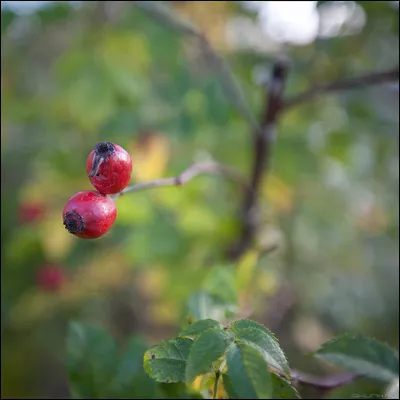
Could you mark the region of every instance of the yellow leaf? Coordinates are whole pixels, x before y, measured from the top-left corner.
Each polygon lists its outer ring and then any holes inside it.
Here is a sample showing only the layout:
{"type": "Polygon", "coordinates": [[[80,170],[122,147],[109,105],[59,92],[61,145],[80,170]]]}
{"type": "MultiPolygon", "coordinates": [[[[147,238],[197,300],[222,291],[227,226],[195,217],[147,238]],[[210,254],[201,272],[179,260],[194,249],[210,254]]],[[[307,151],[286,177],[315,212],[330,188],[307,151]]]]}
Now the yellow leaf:
{"type": "Polygon", "coordinates": [[[294,197],[293,190],[280,179],[274,175],[270,175],[267,180],[263,182],[262,191],[263,195],[267,197],[269,202],[275,207],[278,211],[286,213],[291,211],[293,206],[294,197]]]}
{"type": "Polygon", "coordinates": [[[159,324],[170,324],[176,322],[179,317],[179,309],[174,303],[170,302],[163,300],[165,301],[158,302],[149,306],[149,312],[151,319],[155,321],[159,324]]]}
{"type": "Polygon", "coordinates": [[[103,37],[103,41],[99,43],[97,50],[100,56],[106,64],[115,65],[128,71],[139,72],[146,72],[151,62],[147,40],[145,35],[137,34],[130,32],[108,32],[103,37]]]}
{"type": "Polygon", "coordinates": [[[170,155],[170,145],[166,136],[154,131],[142,133],[137,141],[134,142],[131,147],[131,154],[133,162],[133,176],[138,181],[147,181],[163,177],[170,155]]]}
{"type": "Polygon", "coordinates": [[[237,284],[239,289],[245,289],[251,282],[258,260],[259,254],[256,250],[250,250],[243,255],[239,261],[237,267],[236,271],[236,276],[237,284]]]}
{"type": "Polygon", "coordinates": [[[161,267],[152,267],[151,269],[144,271],[139,278],[139,285],[144,294],[153,298],[160,298],[165,287],[166,282],[168,277],[165,268],[161,267]]]}
{"type": "Polygon", "coordinates": [[[232,5],[226,1],[186,1],[184,2],[173,2],[173,7],[191,21],[193,21],[204,33],[209,41],[220,50],[228,49],[228,44],[226,32],[227,24],[229,20],[229,16],[232,5]]]}
{"type": "Polygon", "coordinates": [[[275,275],[270,272],[264,270],[262,271],[261,271],[259,276],[257,276],[257,285],[261,292],[265,294],[270,295],[274,294],[278,288],[279,284],[279,283],[275,275]]]}
{"type": "Polygon", "coordinates": [[[63,224],[62,217],[62,210],[57,210],[50,213],[43,221],[40,227],[41,240],[46,256],[49,261],[58,262],[64,259],[64,258],[69,252],[73,245],[74,240],[74,236],[67,232],[63,224]]]}

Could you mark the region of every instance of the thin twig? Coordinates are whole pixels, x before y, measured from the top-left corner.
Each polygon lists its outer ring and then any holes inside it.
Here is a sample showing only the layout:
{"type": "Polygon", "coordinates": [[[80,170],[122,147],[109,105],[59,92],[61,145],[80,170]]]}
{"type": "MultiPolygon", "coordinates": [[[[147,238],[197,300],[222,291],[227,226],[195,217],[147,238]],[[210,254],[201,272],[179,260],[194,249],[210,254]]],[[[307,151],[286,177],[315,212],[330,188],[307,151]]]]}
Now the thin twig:
{"type": "Polygon", "coordinates": [[[258,198],[263,176],[270,166],[271,152],[272,144],[275,138],[275,131],[277,119],[280,110],[282,106],[282,97],[285,80],[288,67],[286,60],[277,60],[273,67],[270,82],[267,88],[265,110],[262,119],[262,129],[253,139],[253,163],[250,181],[250,186],[245,192],[242,208],[243,225],[239,240],[233,247],[230,252],[231,259],[237,259],[251,246],[257,231],[259,223],[258,206],[258,198]]]}
{"type": "MultiPolygon", "coordinates": [[[[319,390],[324,391],[332,390],[345,385],[349,384],[358,378],[362,377],[362,374],[356,373],[345,373],[331,376],[319,377],[309,374],[300,371],[295,369],[291,369],[290,373],[291,379],[291,383],[296,386],[302,385],[305,386],[310,386],[314,388],[319,390]]],[[[285,373],[275,368],[271,367],[272,372],[286,379],[285,373]]]]}
{"type": "Polygon", "coordinates": [[[351,373],[347,373],[338,375],[323,377],[317,377],[295,370],[291,370],[292,383],[295,384],[297,383],[308,386],[311,386],[317,389],[324,390],[332,390],[339,387],[349,384],[361,376],[361,374],[351,373]]]}
{"type": "Polygon", "coordinates": [[[129,186],[119,193],[112,197],[115,199],[129,192],[139,191],[154,188],[169,186],[182,186],[200,174],[209,173],[213,174],[217,173],[221,174],[230,179],[240,183],[246,188],[248,185],[246,179],[241,173],[234,168],[211,161],[201,162],[193,164],[176,177],[164,178],[129,186]]]}
{"type": "Polygon", "coordinates": [[[284,103],[282,109],[286,110],[303,102],[311,100],[321,94],[325,94],[331,92],[335,92],[373,85],[382,84],[399,80],[399,68],[397,67],[390,70],[381,72],[374,72],[361,76],[338,81],[326,84],[315,86],[305,92],[288,99],[284,103]]]}
{"type": "Polygon", "coordinates": [[[241,88],[234,76],[229,65],[222,56],[218,54],[207,39],[203,32],[199,28],[189,21],[185,19],[169,7],[158,1],[133,1],[136,5],[156,19],[168,26],[183,34],[194,37],[199,41],[200,45],[208,58],[219,78],[219,81],[225,94],[229,101],[233,103],[240,113],[244,116],[251,128],[251,133],[257,133],[261,129],[252,112],[241,88]]]}

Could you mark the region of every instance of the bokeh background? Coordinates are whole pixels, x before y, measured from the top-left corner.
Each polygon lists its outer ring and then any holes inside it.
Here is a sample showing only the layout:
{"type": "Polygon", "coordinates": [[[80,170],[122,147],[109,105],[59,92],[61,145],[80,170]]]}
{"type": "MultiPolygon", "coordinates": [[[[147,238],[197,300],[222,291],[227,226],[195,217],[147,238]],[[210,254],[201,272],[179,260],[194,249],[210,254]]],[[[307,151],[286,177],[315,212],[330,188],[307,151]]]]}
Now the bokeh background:
{"type": "MultiPolygon", "coordinates": [[[[2,398],[64,398],[70,396],[65,367],[65,339],[68,322],[73,319],[103,326],[121,342],[134,335],[149,344],[173,336],[188,319],[210,316],[221,319],[226,317],[208,295],[223,295],[234,315],[251,318],[267,325],[278,336],[292,367],[316,374],[332,373],[331,369],[306,356],[331,336],[345,332],[369,334],[398,348],[399,305],[398,200],[399,179],[398,114],[399,82],[322,96],[287,111],[280,120],[270,173],[266,175],[261,190],[262,226],[257,246],[232,263],[225,252],[239,236],[242,187],[215,174],[198,177],[181,188],[170,187],[132,193],[117,200],[118,217],[110,233],[98,240],[81,240],[67,233],[62,224],[62,208],[72,194],[92,188],[85,172],[86,157],[98,141],[117,142],[131,153],[134,167],[132,183],[176,175],[195,161],[213,159],[249,174],[252,157],[249,124],[237,108],[237,101],[221,82],[221,76],[196,39],[159,20],[132,2],[23,2],[3,1],[1,7],[1,363],[2,398]]],[[[291,61],[285,95],[294,95],[316,84],[395,67],[399,64],[399,5],[397,1],[212,2],[165,1],[174,14],[202,28],[211,45],[228,61],[250,108],[259,119],[264,106],[264,85],[276,56],[284,55],[291,61]]],[[[334,393],[335,398],[352,393],[381,393],[382,388],[360,381],[334,393]]]]}

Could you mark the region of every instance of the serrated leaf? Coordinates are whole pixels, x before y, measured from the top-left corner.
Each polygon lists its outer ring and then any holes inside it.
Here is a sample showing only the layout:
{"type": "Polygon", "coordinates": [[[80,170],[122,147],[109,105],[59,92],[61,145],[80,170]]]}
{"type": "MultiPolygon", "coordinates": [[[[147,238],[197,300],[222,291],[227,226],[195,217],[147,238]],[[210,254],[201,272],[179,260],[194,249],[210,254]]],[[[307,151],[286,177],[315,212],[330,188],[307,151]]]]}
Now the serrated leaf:
{"type": "Polygon", "coordinates": [[[266,362],[273,367],[278,369],[289,376],[290,372],[289,366],[284,353],[280,347],[275,335],[262,325],[254,321],[246,320],[240,320],[234,322],[229,329],[235,337],[245,342],[261,352],[266,362]]]}
{"type": "Polygon", "coordinates": [[[271,378],[273,387],[273,398],[278,399],[299,399],[301,398],[299,394],[295,388],[285,379],[275,374],[271,374],[271,378]]]}
{"type": "Polygon", "coordinates": [[[237,331],[245,329],[253,328],[254,329],[258,329],[266,333],[267,334],[277,342],[278,342],[278,340],[273,332],[272,332],[267,328],[263,325],[255,321],[246,319],[240,319],[242,320],[237,320],[232,323],[230,327],[231,330],[237,331]]]}
{"type": "Polygon", "coordinates": [[[261,354],[253,347],[248,344],[242,342],[238,342],[229,348],[227,356],[227,374],[230,380],[232,390],[240,399],[268,399],[272,398],[273,388],[268,366],[261,354]]]}
{"type": "Polygon", "coordinates": [[[217,329],[209,329],[201,334],[193,344],[190,351],[187,363],[186,376],[187,380],[191,381],[197,376],[204,373],[209,372],[212,366],[212,363],[222,356],[232,341],[232,338],[224,331],[217,329]]]}
{"type": "Polygon", "coordinates": [[[70,381],[73,391],[81,396],[86,398],[97,397],[108,390],[108,385],[111,380],[114,369],[117,362],[117,347],[113,338],[105,331],[97,327],[78,323],[71,323],[69,329],[67,340],[67,365],[70,381]]]}
{"type": "Polygon", "coordinates": [[[178,336],[182,337],[185,336],[194,336],[198,335],[207,330],[212,328],[217,329],[223,330],[223,326],[218,322],[212,319],[206,319],[202,320],[196,321],[187,328],[180,332],[178,336]]]}
{"type": "Polygon", "coordinates": [[[232,383],[229,376],[227,374],[223,374],[222,377],[224,388],[229,397],[229,399],[237,399],[239,398],[237,394],[235,392],[233,388],[232,383]]]}
{"type": "Polygon", "coordinates": [[[184,382],[185,378],[186,364],[190,349],[193,343],[192,339],[182,338],[174,338],[176,339],[167,340],[150,348],[144,355],[144,369],[149,376],[159,382],[171,383],[174,382],[184,382]]]}
{"type": "Polygon", "coordinates": [[[356,337],[346,335],[334,339],[326,343],[315,353],[316,357],[323,359],[338,367],[362,374],[371,378],[387,382],[391,382],[399,376],[399,362],[398,353],[385,344],[373,339],[360,336],[356,337]]]}

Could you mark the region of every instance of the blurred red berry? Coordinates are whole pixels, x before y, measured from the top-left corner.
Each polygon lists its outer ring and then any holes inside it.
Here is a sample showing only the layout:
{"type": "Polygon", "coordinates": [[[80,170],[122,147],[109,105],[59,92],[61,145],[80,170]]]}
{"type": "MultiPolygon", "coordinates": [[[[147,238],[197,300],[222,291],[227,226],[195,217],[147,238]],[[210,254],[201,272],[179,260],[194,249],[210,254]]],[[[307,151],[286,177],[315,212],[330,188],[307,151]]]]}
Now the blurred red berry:
{"type": "Polygon", "coordinates": [[[45,213],[46,209],[44,205],[40,203],[31,203],[27,202],[29,203],[23,203],[19,205],[18,214],[19,220],[21,223],[30,224],[37,222],[41,219],[42,219],[45,213]]]}
{"type": "Polygon", "coordinates": [[[77,193],[70,198],[64,208],[63,213],[63,223],[66,229],[72,234],[81,238],[90,239],[94,239],[102,236],[107,233],[115,221],[117,213],[116,207],[114,201],[109,197],[95,191],[83,191],[77,193]]]}
{"type": "Polygon", "coordinates": [[[46,264],[39,269],[36,274],[36,282],[39,288],[48,291],[56,291],[60,289],[66,281],[67,277],[65,273],[64,268],[58,265],[46,264]]]}
{"type": "Polygon", "coordinates": [[[128,185],[131,178],[132,168],[132,161],[127,151],[126,151],[119,145],[108,142],[99,142],[89,155],[87,160],[86,169],[89,179],[94,187],[101,193],[106,194],[115,194],[120,192],[128,185]]]}

